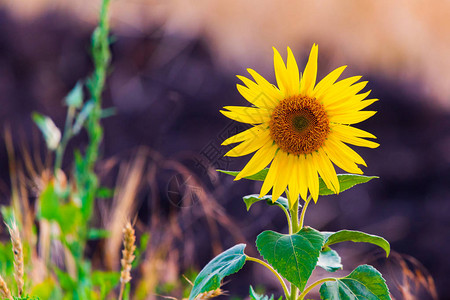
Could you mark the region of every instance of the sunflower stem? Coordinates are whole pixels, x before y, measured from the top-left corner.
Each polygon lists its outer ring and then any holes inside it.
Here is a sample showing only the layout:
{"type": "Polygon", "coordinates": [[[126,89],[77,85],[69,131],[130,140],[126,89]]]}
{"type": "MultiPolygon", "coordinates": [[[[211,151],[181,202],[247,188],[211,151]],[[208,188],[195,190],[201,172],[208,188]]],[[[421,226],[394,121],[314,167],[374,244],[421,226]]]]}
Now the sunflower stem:
{"type": "Polygon", "coordinates": [[[298,300],[303,300],[306,295],[315,287],[327,281],[336,281],[336,278],[323,278],[313,283],[309,286],[302,292],[298,298],[298,300]]]}
{"type": "Polygon", "coordinates": [[[305,215],[309,202],[310,204],[311,196],[308,196],[303,206],[300,217],[299,224],[299,229],[303,228],[305,215]]]}
{"type": "MultiPolygon", "coordinates": [[[[298,199],[297,199],[290,210],[291,221],[292,233],[294,234],[298,232],[301,228],[299,225],[299,203],[298,199]]],[[[295,285],[291,283],[290,297],[288,299],[292,300],[296,300],[297,298],[298,293],[298,289],[295,285]]]]}
{"type": "Polygon", "coordinates": [[[258,263],[262,265],[268,269],[277,277],[281,284],[286,298],[288,299],[289,297],[289,295],[287,287],[282,277],[276,272],[274,268],[265,262],[259,259],[246,255],[246,260],[252,261],[258,263]]]}

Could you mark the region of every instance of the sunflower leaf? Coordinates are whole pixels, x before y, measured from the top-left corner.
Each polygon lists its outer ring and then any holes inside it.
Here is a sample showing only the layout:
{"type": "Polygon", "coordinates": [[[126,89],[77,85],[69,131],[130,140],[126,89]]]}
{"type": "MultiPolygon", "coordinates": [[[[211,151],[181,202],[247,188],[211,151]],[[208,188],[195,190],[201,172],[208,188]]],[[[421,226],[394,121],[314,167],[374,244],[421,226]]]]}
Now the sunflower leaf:
{"type": "Polygon", "coordinates": [[[334,233],[330,232],[322,232],[323,236],[324,234],[325,242],[324,247],[334,244],[347,241],[358,242],[364,242],[373,244],[378,246],[385,250],[387,256],[389,256],[390,250],[390,245],[388,241],[381,237],[373,235],[358,231],[342,230],[334,233]]]}
{"type": "Polygon", "coordinates": [[[247,211],[249,211],[251,206],[255,203],[261,201],[266,201],[267,204],[272,206],[275,205],[284,207],[287,210],[289,210],[289,204],[288,199],[283,197],[279,197],[274,203],[272,200],[272,195],[266,195],[260,198],[258,194],[253,194],[245,196],[244,195],[243,199],[246,205],[247,211]]]}
{"type": "Polygon", "coordinates": [[[282,234],[272,231],[265,231],[258,235],[256,242],[257,248],[260,253],[282,276],[295,285],[301,290],[303,290],[312,272],[315,268],[324,242],[324,236],[317,230],[307,227],[301,229],[298,233],[290,235],[286,234],[282,234]]]}
{"type": "MultiPolygon", "coordinates": [[[[253,175],[246,177],[243,178],[256,181],[264,181],[266,177],[269,170],[269,168],[266,168],[253,175]]],[[[222,173],[230,175],[235,177],[241,172],[239,171],[232,171],[222,170],[218,169],[217,171],[222,173]]]]}
{"type": "Polygon", "coordinates": [[[214,290],[220,287],[222,279],[227,276],[237,272],[242,268],[246,260],[246,255],[244,254],[245,244],[238,244],[220,254],[210,261],[201,271],[195,279],[193,287],[189,296],[189,300],[195,299],[199,294],[214,290]]]}
{"type": "Polygon", "coordinates": [[[318,260],[317,265],[318,266],[324,269],[329,272],[334,272],[338,270],[343,268],[343,266],[341,263],[341,259],[338,253],[334,250],[328,247],[324,247],[324,248],[320,253],[318,260]]]}
{"type": "Polygon", "coordinates": [[[368,265],[360,265],[352,273],[345,277],[341,278],[336,278],[335,281],[329,281],[322,284],[320,291],[321,299],[326,300],[390,300],[389,291],[385,281],[380,273],[374,268],[368,265]]]}
{"type": "MultiPolygon", "coordinates": [[[[337,175],[340,186],[340,192],[342,192],[349,189],[358,184],[366,183],[367,182],[375,178],[380,178],[377,176],[367,176],[352,174],[339,174],[337,175]]],[[[334,192],[327,187],[323,179],[319,177],[319,195],[323,196],[326,195],[330,195],[335,194],[334,192]]]]}

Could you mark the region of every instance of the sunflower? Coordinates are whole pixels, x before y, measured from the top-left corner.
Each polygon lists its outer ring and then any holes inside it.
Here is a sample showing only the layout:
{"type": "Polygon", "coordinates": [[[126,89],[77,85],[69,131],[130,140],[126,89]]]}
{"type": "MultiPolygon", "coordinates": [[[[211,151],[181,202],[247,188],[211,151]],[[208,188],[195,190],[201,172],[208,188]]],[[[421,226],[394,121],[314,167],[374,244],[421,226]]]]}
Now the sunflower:
{"type": "Polygon", "coordinates": [[[260,197],[264,196],[272,189],[272,200],[277,200],[287,188],[291,205],[298,200],[299,195],[306,201],[308,192],[316,202],[319,194],[319,175],[323,180],[329,189],[338,194],[340,188],[338,178],[333,164],[350,173],[363,174],[358,165],[367,165],[362,157],[346,144],[372,148],[379,147],[376,143],[365,138],[377,138],[368,132],[350,126],[363,121],[374,115],[376,111],[361,111],[379,99],[366,99],[370,92],[360,93],[368,81],[358,82],[362,76],[355,76],[337,81],[346,66],[335,69],[316,84],[318,52],[318,46],[314,43],[303,74],[299,74],[298,66],[290,48],[287,49],[288,53],[286,66],[278,51],[274,47],[274,68],[278,87],[273,85],[252,69],[246,69],[254,80],[241,76],[237,76],[245,85],[237,85],[237,89],[244,98],[251,103],[252,107],[227,106],[220,112],[231,119],[254,126],[225,140],[222,145],[240,143],[224,155],[232,157],[243,156],[255,152],[253,156],[236,177],[235,180],[255,174],[270,165],[269,170],[261,188],[260,197]]]}

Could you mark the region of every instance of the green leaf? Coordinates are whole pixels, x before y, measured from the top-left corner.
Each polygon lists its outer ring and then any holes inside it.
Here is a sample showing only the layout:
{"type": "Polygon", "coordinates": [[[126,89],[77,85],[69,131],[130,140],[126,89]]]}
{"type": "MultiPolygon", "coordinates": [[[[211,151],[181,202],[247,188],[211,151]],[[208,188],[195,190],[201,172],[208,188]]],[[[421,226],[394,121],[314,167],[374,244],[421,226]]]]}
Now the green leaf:
{"type": "Polygon", "coordinates": [[[58,146],[60,142],[61,138],[61,133],[52,120],[48,117],[35,112],[32,113],[32,118],[42,133],[46,142],[48,149],[53,150],[55,150],[58,146]]]}
{"type": "Polygon", "coordinates": [[[261,201],[265,201],[269,205],[280,205],[286,209],[287,210],[289,210],[289,204],[288,199],[287,199],[283,197],[278,198],[275,202],[272,202],[272,195],[268,195],[261,197],[260,199],[258,194],[253,194],[245,196],[244,195],[243,199],[246,205],[247,211],[249,211],[250,207],[255,203],[261,201]]]}
{"type": "MultiPolygon", "coordinates": [[[[269,168],[266,168],[253,175],[246,177],[243,178],[256,181],[264,181],[264,180],[266,177],[269,170],[269,168]]],[[[241,172],[239,171],[234,171],[220,170],[221,169],[217,170],[219,172],[230,175],[235,177],[241,172]]]]}
{"type": "Polygon", "coordinates": [[[107,199],[112,198],[114,195],[114,189],[112,189],[105,187],[99,187],[96,192],[96,198],[107,199]]]}
{"type": "Polygon", "coordinates": [[[96,103],[92,100],[87,101],[85,104],[78,115],[74,123],[72,130],[74,135],[78,133],[79,133],[88,117],[94,108],[96,103]]]}
{"type": "Polygon", "coordinates": [[[253,300],[273,300],[274,298],[273,294],[270,298],[268,296],[264,295],[260,295],[255,292],[252,286],[250,286],[249,293],[250,299],[253,300]]]}
{"type": "Polygon", "coordinates": [[[77,82],[75,86],[68,94],[65,98],[65,104],[70,107],[79,108],[80,108],[83,102],[83,86],[81,82],[77,82]]]}
{"type": "Polygon", "coordinates": [[[341,259],[337,252],[328,247],[325,247],[320,253],[317,265],[318,266],[324,269],[329,272],[334,272],[338,270],[343,268],[342,264],[341,263],[341,259]]]}
{"type": "Polygon", "coordinates": [[[90,228],[88,232],[87,238],[90,240],[94,240],[107,238],[110,237],[111,233],[111,232],[105,229],[97,228],[90,228]]]}
{"type": "Polygon", "coordinates": [[[380,273],[374,268],[368,265],[360,265],[352,273],[345,277],[332,281],[326,282],[321,286],[320,291],[321,298],[324,300],[390,300],[389,291],[385,281],[380,273]]]}
{"type": "Polygon", "coordinates": [[[290,235],[282,234],[272,231],[263,231],[257,238],[256,243],[258,250],[264,258],[268,262],[284,277],[290,282],[294,284],[301,290],[303,290],[312,272],[316,266],[320,252],[324,242],[324,236],[317,230],[307,227],[301,229],[298,233],[290,235]]]}
{"type": "Polygon", "coordinates": [[[47,186],[39,196],[38,201],[38,206],[37,217],[38,219],[57,220],[59,217],[59,198],[56,192],[52,183],[49,183],[47,186]]]}
{"type": "Polygon", "coordinates": [[[116,272],[100,271],[94,271],[92,274],[92,283],[94,286],[98,286],[100,287],[100,291],[101,299],[105,299],[106,297],[113,288],[118,285],[118,284],[120,280],[120,273],[116,272]]]}
{"type": "Polygon", "coordinates": [[[334,244],[347,241],[358,242],[364,242],[373,244],[378,246],[384,249],[386,253],[386,257],[388,257],[390,252],[390,245],[388,241],[381,237],[373,235],[358,231],[342,230],[334,233],[330,232],[321,232],[324,236],[326,241],[324,246],[328,246],[334,244]]]}
{"type": "Polygon", "coordinates": [[[194,281],[194,285],[190,294],[189,300],[195,299],[199,294],[217,289],[221,286],[221,281],[224,277],[235,273],[241,269],[245,263],[246,259],[246,255],[244,254],[245,244],[239,244],[223,252],[217,256],[206,265],[198,275],[194,281]]]}
{"type": "MultiPolygon", "coordinates": [[[[367,176],[352,174],[339,174],[337,175],[340,186],[340,192],[342,192],[349,189],[358,184],[366,183],[367,182],[375,178],[380,178],[376,176],[367,176]]],[[[319,195],[330,195],[335,194],[332,190],[328,189],[328,188],[322,178],[319,177],[319,195]]]]}

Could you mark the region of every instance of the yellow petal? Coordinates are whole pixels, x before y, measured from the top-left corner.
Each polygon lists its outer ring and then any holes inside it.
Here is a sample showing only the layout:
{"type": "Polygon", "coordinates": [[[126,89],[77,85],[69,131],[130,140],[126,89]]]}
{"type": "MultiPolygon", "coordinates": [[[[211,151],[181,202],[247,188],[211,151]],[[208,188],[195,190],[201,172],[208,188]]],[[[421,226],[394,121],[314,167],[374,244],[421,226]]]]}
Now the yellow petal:
{"type": "Polygon", "coordinates": [[[376,136],[370,133],[360,129],[347,125],[338,124],[334,124],[332,128],[333,128],[334,131],[336,129],[343,134],[349,135],[357,137],[370,138],[376,138],[376,136]]]}
{"type": "Polygon", "coordinates": [[[289,157],[290,161],[289,160],[288,166],[292,166],[289,168],[291,172],[290,174],[289,185],[289,206],[292,207],[294,203],[298,200],[299,194],[299,190],[298,160],[298,156],[296,155],[292,155],[292,153],[289,157]]]}
{"type": "Polygon", "coordinates": [[[259,125],[257,125],[251,128],[232,136],[224,141],[221,145],[227,145],[239,142],[246,140],[251,139],[260,135],[264,130],[268,130],[268,129],[267,125],[263,124],[259,125]]]}
{"type": "Polygon", "coordinates": [[[271,140],[267,144],[262,147],[257,151],[246,165],[236,177],[235,180],[238,180],[244,177],[250,176],[255,174],[265,168],[272,160],[278,148],[271,140]]]}
{"type": "Polygon", "coordinates": [[[267,92],[260,86],[251,80],[245,77],[237,75],[237,77],[248,87],[248,91],[242,88],[242,86],[238,87],[239,92],[243,95],[245,99],[259,108],[268,109],[273,109],[277,103],[272,99],[267,96],[267,92]]]}
{"type": "Polygon", "coordinates": [[[243,142],[226,153],[225,156],[233,157],[242,156],[249,154],[256,151],[264,145],[270,140],[271,140],[270,133],[268,130],[261,132],[260,136],[249,139],[243,142]]]}
{"type": "Polygon", "coordinates": [[[288,73],[286,69],[286,67],[280,54],[277,49],[273,47],[274,53],[274,67],[276,79],[279,88],[284,97],[288,97],[290,95],[289,86],[289,80],[288,73]]]}
{"type": "Polygon", "coordinates": [[[345,69],[348,66],[342,66],[334,70],[322,79],[315,87],[313,93],[313,97],[319,97],[316,95],[320,95],[323,91],[325,91],[332,86],[342,73],[345,69]]]}
{"type": "Polygon", "coordinates": [[[287,171],[289,167],[288,164],[288,158],[287,153],[283,151],[279,151],[279,163],[277,175],[274,185],[273,190],[272,199],[276,200],[282,195],[286,188],[289,180],[289,172],[287,171]]]}
{"type": "MultiPolygon", "coordinates": [[[[260,198],[266,195],[274,185],[275,181],[276,180],[279,167],[280,159],[280,153],[283,151],[278,151],[275,155],[275,157],[272,162],[269,169],[268,173],[263,183],[260,193],[260,198]]],[[[273,201],[276,201],[277,199],[272,198],[273,201]]]]}
{"type": "Polygon", "coordinates": [[[304,71],[302,75],[300,86],[300,90],[301,94],[306,95],[311,95],[316,82],[317,71],[318,55],[318,47],[315,43],[311,50],[309,58],[304,71]]]}
{"type": "Polygon", "coordinates": [[[363,173],[357,166],[354,161],[350,159],[335,147],[327,140],[322,148],[333,163],[337,165],[340,168],[348,172],[358,174],[363,174],[363,173]]]}
{"type": "Polygon", "coordinates": [[[319,183],[318,179],[317,168],[314,164],[313,160],[312,155],[308,154],[305,159],[307,170],[307,175],[308,187],[310,191],[310,193],[315,202],[317,202],[319,191],[319,183]]]}
{"type": "Polygon", "coordinates": [[[322,100],[324,104],[328,104],[328,99],[332,100],[334,96],[339,96],[345,89],[349,87],[360,79],[361,79],[361,76],[354,76],[339,81],[337,82],[327,89],[321,89],[323,90],[315,92],[315,97],[322,100]]]}
{"type": "Polygon", "coordinates": [[[355,124],[363,121],[371,117],[375,114],[376,114],[376,111],[360,111],[356,112],[348,113],[341,114],[329,115],[330,122],[345,124],[355,124]]]}
{"type": "Polygon", "coordinates": [[[254,124],[259,124],[270,121],[270,113],[266,110],[261,109],[253,107],[229,106],[223,107],[229,111],[220,110],[220,112],[230,119],[238,121],[243,123],[254,124]]]}
{"type": "Polygon", "coordinates": [[[298,162],[298,166],[297,171],[299,175],[298,178],[299,178],[299,182],[300,194],[301,198],[306,201],[307,197],[308,186],[307,177],[307,171],[306,167],[305,156],[303,155],[299,155],[298,162]]]}
{"type": "Polygon", "coordinates": [[[360,82],[353,85],[349,87],[341,89],[342,90],[338,93],[332,96],[331,94],[327,97],[326,106],[325,106],[327,110],[331,107],[335,107],[339,105],[340,104],[344,104],[349,102],[350,100],[353,103],[359,102],[358,98],[362,97],[361,100],[365,98],[365,94],[362,94],[357,97],[356,94],[360,91],[366,86],[368,82],[364,81],[365,82],[360,82]]]}
{"type": "Polygon", "coordinates": [[[336,193],[339,193],[340,187],[337,175],[335,170],[331,162],[322,148],[320,148],[317,152],[313,152],[313,156],[315,161],[318,166],[318,170],[321,177],[324,181],[328,188],[336,193]]]}
{"type": "Polygon", "coordinates": [[[288,46],[287,50],[288,54],[287,59],[287,72],[290,80],[289,81],[290,88],[289,89],[292,93],[293,94],[288,96],[290,96],[299,94],[300,90],[300,86],[299,71],[297,63],[293,54],[290,48],[288,46]]]}
{"type": "Polygon", "coordinates": [[[370,141],[357,137],[353,134],[349,134],[349,131],[346,131],[345,127],[349,127],[349,126],[338,124],[337,124],[332,127],[333,135],[343,142],[354,145],[358,146],[371,148],[375,148],[379,146],[379,144],[372,141],[370,141]]]}
{"type": "Polygon", "coordinates": [[[272,102],[275,105],[284,98],[284,97],[280,91],[280,90],[270,83],[263,77],[255,71],[249,68],[247,70],[261,88],[265,93],[267,97],[267,100],[272,102]]]}

